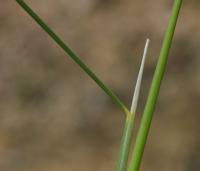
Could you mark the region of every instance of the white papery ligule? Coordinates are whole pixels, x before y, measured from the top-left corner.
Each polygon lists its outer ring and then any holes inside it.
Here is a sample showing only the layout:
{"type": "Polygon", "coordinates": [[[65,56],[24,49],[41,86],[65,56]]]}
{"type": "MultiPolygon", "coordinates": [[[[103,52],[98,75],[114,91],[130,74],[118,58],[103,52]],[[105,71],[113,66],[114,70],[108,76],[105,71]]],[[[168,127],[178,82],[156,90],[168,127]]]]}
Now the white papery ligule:
{"type": "Polygon", "coordinates": [[[143,74],[144,67],[146,58],[149,45],[150,41],[150,39],[147,39],[146,42],[144,49],[142,60],[140,68],[138,75],[136,84],[133,96],[131,108],[131,114],[135,114],[137,107],[139,96],[141,87],[141,83],[143,74]]]}

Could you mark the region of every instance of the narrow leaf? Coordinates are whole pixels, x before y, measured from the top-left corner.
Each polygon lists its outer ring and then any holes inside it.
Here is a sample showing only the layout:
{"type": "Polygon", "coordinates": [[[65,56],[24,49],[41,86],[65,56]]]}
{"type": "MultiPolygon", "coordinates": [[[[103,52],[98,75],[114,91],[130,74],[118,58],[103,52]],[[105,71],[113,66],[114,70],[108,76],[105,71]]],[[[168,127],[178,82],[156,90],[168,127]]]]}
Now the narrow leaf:
{"type": "Polygon", "coordinates": [[[102,82],[90,68],[83,62],[77,54],[70,49],[68,45],[66,45],[62,39],[43,21],[26,3],[22,0],[16,0],[19,5],[36,21],[51,38],[66,52],[69,56],[70,57],[91,77],[107,95],[111,97],[114,102],[124,111],[126,115],[129,115],[130,112],[120,99],[102,82]]]}

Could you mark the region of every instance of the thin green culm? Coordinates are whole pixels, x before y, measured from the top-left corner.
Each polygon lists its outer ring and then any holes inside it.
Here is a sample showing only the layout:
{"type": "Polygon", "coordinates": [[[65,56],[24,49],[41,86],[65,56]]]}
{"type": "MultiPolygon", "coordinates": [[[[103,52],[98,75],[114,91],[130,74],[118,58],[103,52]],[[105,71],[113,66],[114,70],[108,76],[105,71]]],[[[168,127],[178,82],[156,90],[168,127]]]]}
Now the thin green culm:
{"type": "Polygon", "coordinates": [[[182,0],[175,0],[174,2],[174,6],[172,12],[172,14],[170,18],[169,23],[165,36],[160,54],[158,61],[153,79],[150,90],[146,105],[144,111],[143,117],[142,118],[141,123],[134,147],[132,157],[128,171],[137,171],[139,170],[142,157],[147,138],[151,123],[156,104],[161,84],[165,71],[166,66],[173,37],[175,30],[178,17],[182,2],[182,0]]]}

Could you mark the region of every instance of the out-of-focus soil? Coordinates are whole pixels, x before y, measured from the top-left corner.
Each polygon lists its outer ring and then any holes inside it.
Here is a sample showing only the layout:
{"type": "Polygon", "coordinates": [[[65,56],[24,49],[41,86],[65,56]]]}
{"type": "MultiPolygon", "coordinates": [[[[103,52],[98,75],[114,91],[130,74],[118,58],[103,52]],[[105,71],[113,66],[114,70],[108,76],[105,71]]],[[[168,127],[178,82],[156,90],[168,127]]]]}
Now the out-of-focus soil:
{"type": "MultiPolygon", "coordinates": [[[[14,1],[0,0],[0,171],[112,171],[115,167],[123,128],[124,118],[122,112],[97,86],[47,35],[14,1]]],[[[126,104],[130,106],[133,91],[145,41],[148,36],[151,40],[147,62],[145,68],[142,90],[136,121],[136,129],[137,129],[143,110],[167,23],[172,7],[173,1],[147,0],[69,0],[61,0],[57,1],[49,0],[26,1],[69,45],[126,104]]],[[[162,86],[142,164],[141,171],[196,171],[200,169],[200,144],[199,140],[200,124],[200,27],[199,17],[200,5],[199,0],[184,1],[176,31],[165,77],[162,86]]]]}

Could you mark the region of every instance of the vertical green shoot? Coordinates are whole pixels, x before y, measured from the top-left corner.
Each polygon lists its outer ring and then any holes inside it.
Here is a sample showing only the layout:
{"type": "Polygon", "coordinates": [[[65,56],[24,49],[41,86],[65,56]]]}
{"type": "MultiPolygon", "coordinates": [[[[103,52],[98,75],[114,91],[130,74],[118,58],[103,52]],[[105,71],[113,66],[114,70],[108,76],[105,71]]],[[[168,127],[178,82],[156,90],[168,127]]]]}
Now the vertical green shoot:
{"type": "Polygon", "coordinates": [[[161,84],[161,82],[163,78],[165,70],[172,41],[175,30],[178,17],[182,2],[182,0],[175,0],[173,10],[172,9],[172,14],[170,18],[169,23],[165,36],[160,54],[158,61],[153,79],[150,90],[146,105],[144,111],[143,117],[142,118],[141,123],[136,140],[136,143],[135,143],[131,161],[130,166],[127,171],[137,171],[139,170],[142,157],[147,139],[148,134],[150,127],[158,96],[161,84]]]}

